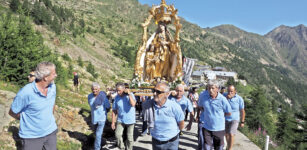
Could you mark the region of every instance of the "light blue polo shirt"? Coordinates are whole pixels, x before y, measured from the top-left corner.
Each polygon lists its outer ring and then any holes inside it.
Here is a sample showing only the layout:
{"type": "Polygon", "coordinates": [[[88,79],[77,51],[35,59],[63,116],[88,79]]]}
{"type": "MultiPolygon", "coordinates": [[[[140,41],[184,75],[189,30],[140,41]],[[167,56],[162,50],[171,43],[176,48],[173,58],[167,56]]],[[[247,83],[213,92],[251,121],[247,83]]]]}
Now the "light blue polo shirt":
{"type": "Polygon", "coordinates": [[[108,99],[107,98],[105,94],[104,95],[104,100],[102,105],[97,107],[96,103],[95,105],[95,100],[96,98],[93,93],[92,93],[88,95],[88,103],[90,106],[91,110],[91,114],[92,124],[97,124],[97,122],[102,121],[106,121],[107,111],[108,108],[110,108],[110,104],[108,99]]]}
{"type": "Polygon", "coordinates": [[[174,137],[180,132],[179,128],[178,123],[184,120],[184,115],[182,110],[180,106],[175,102],[170,100],[166,100],[165,104],[161,107],[157,106],[159,105],[154,104],[155,116],[154,127],[151,131],[151,133],[152,137],[160,141],[165,141],[169,140],[174,137]]]}
{"type": "Polygon", "coordinates": [[[43,137],[55,131],[57,127],[53,113],[53,108],[55,104],[56,94],[56,85],[51,83],[48,87],[47,97],[45,96],[37,89],[36,82],[33,82],[26,85],[21,89],[20,89],[15,98],[11,106],[11,110],[16,114],[20,113],[20,123],[19,136],[22,138],[38,138],[43,137]]]}
{"type": "MultiPolygon", "coordinates": [[[[199,122],[203,123],[204,121],[204,115],[203,111],[201,111],[199,117],[199,122]]],[[[207,90],[205,90],[201,92],[199,97],[201,97],[201,96],[209,94],[207,90]]],[[[197,103],[198,106],[200,106],[201,102],[202,99],[199,99],[197,103]]]]}
{"type": "MultiPolygon", "coordinates": [[[[235,94],[235,96],[233,98],[229,99],[227,99],[229,103],[230,104],[232,109],[231,114],[231,116],[227,116],[224,118],[228,121],[237,120],[239,121],[240,117],[240,110],[244,109],[244,101],[242,97],[237,94],[235,94]]],[[[224,93],[225,98],[226,97],[228,93],[224,93]]]]}
{"type": "Polygon", "coordinates": [[[226,99],[222,94],[218,93],[217,97],[214,99],[211,98],[210,94],[202,94],[199,99],[200,99],[200,101],[199,106],[203,107],[204,110],[203,115],[204,123],[203,127],[210,131],[220,131],[225,130],[225,115],[223,114],[231,112],[231,107],[227,100],[226,99]]]}
{"type": "Polygon", "coordinates": [[[185,113],[186,110],[188,110],[188,112],[193,112],[193,106],[191,102],[187,97],[183,95],[183,96],[178,102],[177,98],[172,96],[168,98],[172,101],[174,101],[178,104],[179,104],[183,112],[185,113]]]}
{"type": "MultiPolygon", "coordinates": [[[[114,102],[112,106],[113,111],[114,110],[117,110],[117,121],[124,124],[134,124],[135,122],[135,107],[132,107],[129,100],[129,95],[125,95],[122,97],[119,95],[118,94],[115,98],[114,102]]],[[[135,97],[131,92],[134,101],[136,101],[135,97]]]]}

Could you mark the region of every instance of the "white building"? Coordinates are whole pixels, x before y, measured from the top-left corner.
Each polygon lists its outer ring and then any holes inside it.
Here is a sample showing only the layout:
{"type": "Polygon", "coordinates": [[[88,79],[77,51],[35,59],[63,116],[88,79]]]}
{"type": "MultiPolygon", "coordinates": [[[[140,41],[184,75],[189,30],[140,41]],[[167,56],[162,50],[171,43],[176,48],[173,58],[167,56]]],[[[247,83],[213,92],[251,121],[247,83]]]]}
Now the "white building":
{"type": "Polygon", "coordinates": [[[231,78],[233,78],[237,83],[237,73],[235,72],[218,71],[207,70],[205,71],[204,72],[204,73],[208,80],[217,79],[223,79],[227,80],[231,78]]]}
{"type": "Polygon", "coordinates": [[[201,71],[193,71],[191,76],[192,80],[203,82],[205,78],[204,77],[204,73],[201,71]]]}

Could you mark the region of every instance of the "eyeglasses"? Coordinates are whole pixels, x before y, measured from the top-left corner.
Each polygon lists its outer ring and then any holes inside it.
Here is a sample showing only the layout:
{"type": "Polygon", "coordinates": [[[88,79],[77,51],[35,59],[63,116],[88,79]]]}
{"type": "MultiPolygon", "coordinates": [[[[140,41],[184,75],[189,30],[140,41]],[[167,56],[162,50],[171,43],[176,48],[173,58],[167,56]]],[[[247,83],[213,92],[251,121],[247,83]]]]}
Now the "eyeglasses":
{"type": "Polygon", "coordinates": [[[30,77],[34,77],[36,75],[31,74],[27,75],[30,77]]]}
{"type": "Polygon", "coordinates": [[[153,94],[154,93],[158,93],[156,94],[159,95],[163,93],[165,93],[165,91],[161,91],[154,89],[152,89],[153,94]]]}

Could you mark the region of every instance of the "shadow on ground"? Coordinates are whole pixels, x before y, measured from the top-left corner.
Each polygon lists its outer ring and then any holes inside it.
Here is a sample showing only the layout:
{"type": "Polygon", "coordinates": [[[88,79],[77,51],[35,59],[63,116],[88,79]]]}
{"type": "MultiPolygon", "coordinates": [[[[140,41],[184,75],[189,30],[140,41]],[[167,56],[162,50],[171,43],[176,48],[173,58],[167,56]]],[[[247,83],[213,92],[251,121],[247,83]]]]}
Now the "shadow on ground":
{"type": "Polygon", "coordinates": [[[17,150],[21,150],[22,146],[22,141],[18,134],[19,130],[16,126],[9,126],[8,131],[8,132],[12,133],[12,136],[15,142],[15,147],[16,145],[17,150]]]}
{"type": "MultiPolygon", "coordinates": [[[[76,131],[71,131],[64,129],[62,129],[63,132],[67,132],[70,137],[80,141],[80,142],[82,146],[82,150],[86,150],[90,149],[94,147],[95,135],[95,131],[94,127],[91,122],[91,116],[89,115],[85,115],[85,113],[89,114],[92,113],[88,110],[83,108],[77,113],[82,116],[84,120],[92,131],[93,132],[89,135],[76,131]]],[[[107,121],[106,121],[103,133],[103,135],[104,141],[103,139],[102,145],[104,145],[106,144],[106,140],[105,139],[107,139],[111,137],[114,137],[114,132],[111,128],[111,123],[107,121]]]]}

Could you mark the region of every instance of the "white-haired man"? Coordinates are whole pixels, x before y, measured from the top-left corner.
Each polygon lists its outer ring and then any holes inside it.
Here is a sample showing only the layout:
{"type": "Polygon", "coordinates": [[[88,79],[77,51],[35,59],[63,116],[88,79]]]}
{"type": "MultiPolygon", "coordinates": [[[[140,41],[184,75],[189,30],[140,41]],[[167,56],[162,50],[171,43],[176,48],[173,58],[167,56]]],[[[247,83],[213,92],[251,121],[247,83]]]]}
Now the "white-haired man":
{"type": "Polygon", "coordinates": [[[105,123],[107,116],[107,111],[110,107],[110,105],[109,101],[106,96],[106,93],[102,91],[100,91],[100,86],[99,84],[94,82],[91,89],[92,91],[92,93],[88,95],[88,104],[90,105],[91,111],[91,115],[92,123],[94,126],[95,134],[96,136],[94,146],[95,150],[100,150],[101,148],[101,144],[103,131],[105,123]]]}
{"type": "Polygon", "coordinates": [[[203,130],[204,141],[205,143],[204,147],[206,150],[210,150],[214,147],[214,150],[223,150],[225,131],[225,115],[227,116],[231,115],[231,106],[223,95],[219,93],[219,85],[217,81],[215,80],[211,80],[208,84],[208,94],[203,94],[199,97],[199,101],[198,106],[203,112],[202,113],[201,118],[204,122],[202,130],[203,130]]]}
{"type": "Polygon", "coordinates": [[[56,150],[57,141],[56,136],[57,130],[57,126],[53,114],[56,96],[56,85],[54,84],[54,80],[57,76],[56,71],[56,67],[53,63],[49,62],[43,62],[38,64],[36,68],[35,73],[36,80],[33,82],[26,85],[22,88],[20,90],[15,97],[10,109],[9,114],[16,119],[20,120],[20,124],[19,135],[22,140],[22,149],[25,150],[45,149],[52,150],[56,150]]]}

